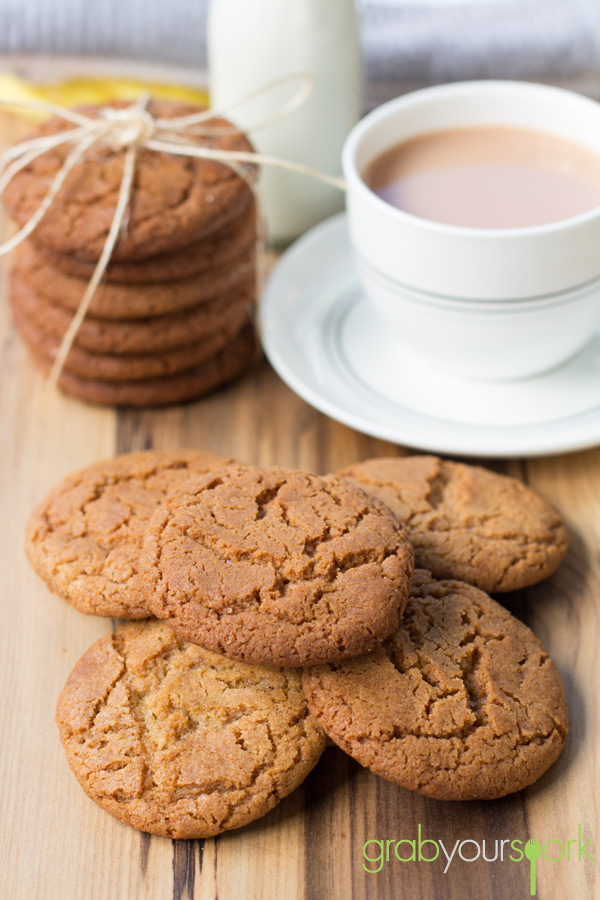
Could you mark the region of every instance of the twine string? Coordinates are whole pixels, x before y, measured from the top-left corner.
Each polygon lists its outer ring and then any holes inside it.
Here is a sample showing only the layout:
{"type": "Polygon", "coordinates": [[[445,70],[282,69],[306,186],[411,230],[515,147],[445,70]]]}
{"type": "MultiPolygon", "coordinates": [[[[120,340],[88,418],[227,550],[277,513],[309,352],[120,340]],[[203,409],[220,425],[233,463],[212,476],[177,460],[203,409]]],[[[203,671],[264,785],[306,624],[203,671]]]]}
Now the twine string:
{"type": "Polygon", "coordinates": [[[172,119],[154,118],[147,109],[150,97],[146,94],[124,109],[103,108],[97,119],[41,101],[0,101],[0,106],[18,106],[37,109],[59,116],[77,127],[52,135],[27,140],[10,148],[0,158],[0,197],[16,174],[44,153],[70,142],[74,143],[37,209],[25,225],[10,239],[0,244],[0,256],[12,251],[34,231],[54,201],[70,173],[94,144],[102,143],[124,153],[123,172],[111,225],[94,271],[56,354],[49,376],[50,386],[56,386],[78,331],[87,314],[92,300],[105,274],[120,234],[126,225],[134,178],[138,149],[143,148],[153,151],[221,162],[243,179],[254,196],[257,220],[256,296],[262,291],[264,267],[264,232],[259,192],[254,178],[245,166],[249,164],[271,166],[306,176],[341,190],[347,189],[344,179],[326,174],[300,163],[261,153],[217,149],[196,144],[189,138],[239,134],[240,130],[234,126],[227,128],[208,127],[204,123],[229,114],[235,109],[293,80],[302,79],[299,89],[272,114],[258,121],[249,131],[270,127],[303,104],[314,87],[314,80],[308,74],[295,74],[277,79],[245,96],[228,108],[217,111],[212,109],[195,114],[172,119]]]}
{"type": "MultiPolygon", "coordinates": [[[[0,256],[5,255],[13,250],[33,232],[51,205],[74,166],[80,161],[84,154],[97,140],[96,136],[88,134],[81,139],[66,158],[63,165],[53,180],[47,193],[35,212],[25,225],[11,238],[0,245],[0,256]]],[[[2,187],[2,193],[10,180],[23,165],[18,165],[2,187]]]]}
{"type": "Polygon", "coordinates": [[[278,157],[254,152],[218,150],[210,148],[200,148],[179,144],[177,150],[173,150],[171,142],[163,141],[153,138],[148,140],[145,146],[159,152],[172,152],[187,156],[214,160],[227,163],[232,161],[250,163],[260,165],[267,165],[310,177],[341,190],[345,190],[346,186],[344,179],[321,172],[303,164],[278,157]]]}
{"type": "Polygon", "coordinates": [[[93,297],[102,279],[116,243],[130,197],[131,188],[135,171],[136,145],[126,148],[124,162],[123,175],[120,186],[118,200],[105,244],[100,257],[76,311],[64,336],[54,361],[49,377],[50,384],[55,387],[59,377],[78,331],[86,315],[93,297]]]}
{"type": "Polygon", "coordinates": [[[76,110],[66,108],[47,101],[21,100],[2,99],[0,102],[3,107],[15,108],[25,108],[40,111],[55,116],[59,117],[76,125],[84,126],[88,126],[95,121],[95,120],[76,110]]]}
{"type": "Polygon", "coordinates": [[[71,142],[90,132],[87,127],[79,127],[79,128],[61,132],[59,134],[36,138],[24,141],[8,148],[0,155],[0,170],[3,171],[12,160],[22,156],[31,150],[36,150],[38,155],[41,155],[48,150],[65,143],[71,142]]]}
{"type": "Polygon", "coordinates": [[[266,265],[266,260],[264,251],[265,241],[265,225],[262,214],[259,192],[255,179],[238,163],[232,160],[228,164],[239,177],[246,182],[254,197],[256,217],[256,245],[254,273],[255,289],[255,297],[257,298],[261,296],[264,284],[266,265]]]}
{"type": "MultiPolygon", "coordinates": [[[[86,315],[93,297],[102,279],[111,257],[121,229],[127,207],[129,203],[135,170],[135,165],[138,143],[133,136],[125,151],[122,179],[120,185],[118,198],[108,234],[100,256],[88,285],[60,345],[49,375],[49,382],[52,387],[56,386],[67,357],[77,333],[86,315]]],[[[143,111],[149,100],[149,95],[143,95],[135,104],[134,109],[143,111]]]]}
{"type": "MultiPolygon", "coordinates": [[[[181,130],[186,130],[215,118],[220,118],[229,116],[237,109],[294,80],[300,79],[301,83],[298,89],[272,114],[252,124],[251,130],[253,133],[275,124],[290,114],[303,104],[313,90],[315,85],[314,78],[309,73],[299,73],[280,77],[248,93],[235,102],[221,109],[210,109],[187,116],[170,119],[155,118],[155,122],[158,129],[164,129],[170,132],[181,130]]],[[[232,134],[232,129],[213,129],[203,132],[203,134],[232,134]]]]}

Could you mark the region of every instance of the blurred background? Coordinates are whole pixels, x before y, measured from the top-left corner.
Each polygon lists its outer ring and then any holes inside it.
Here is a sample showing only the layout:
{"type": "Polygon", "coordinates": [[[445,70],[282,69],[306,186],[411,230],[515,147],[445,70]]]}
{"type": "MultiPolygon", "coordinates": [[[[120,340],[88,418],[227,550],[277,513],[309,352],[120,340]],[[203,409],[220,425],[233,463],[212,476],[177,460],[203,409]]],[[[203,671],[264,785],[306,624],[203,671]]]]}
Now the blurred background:
{"type": "MultiPolygon", "coordinates": [[[[550,81],[600,97],[600,0],[356,0],[365,66],[365,105],[369,108],[403,91],[428,84],[465,79],[493,77],[550,81]]],[[[141,64],[153,63],[152,76],[197,85],[206,81],[206,17],[209,0],[53,0],[0,0],[0,47],[3,68],[43,78],[47,57],[54,57],[52,73],[56,78],[58,57],[65,76],[82,73],[77,57],[86,56],[87,73],[102,74],[116,62],[118,74],[139,74],[141,64]]],[[[291,6],[295,0],[278,0],[291,6]]]]}

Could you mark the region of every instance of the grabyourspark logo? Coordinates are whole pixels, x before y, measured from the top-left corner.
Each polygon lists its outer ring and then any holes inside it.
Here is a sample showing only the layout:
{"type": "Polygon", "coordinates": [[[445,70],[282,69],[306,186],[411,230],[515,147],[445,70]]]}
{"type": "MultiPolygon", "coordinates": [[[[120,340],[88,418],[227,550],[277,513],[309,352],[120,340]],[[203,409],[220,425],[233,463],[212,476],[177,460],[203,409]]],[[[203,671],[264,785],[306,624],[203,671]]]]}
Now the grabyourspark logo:
{"type": "Polygon", "coordinates": [[[537,896],[537,866],[540,861],[555,863],[563,861],[570,862],[595,861],[590,850],[591,839],[584,840],[582,824],[579,824],[577,837],[564,841],[549,839],[542,842],[532,838],[525,843],[517,839],[476,840],[469,838],[455,840],[453,847],[446,847],[441,839],[424,838],[419,823],[416,838],[386,839],[369,839],[363,846],[363,867],[368,874],[376,875],[387,864],[416,862],[421,863],[437,863],[443,866],[443,875],[447,874],[451,866],[457,862],[470,863],[480,859],[487,862],[529,863],[530,891],[531,896],[537,896]]]}

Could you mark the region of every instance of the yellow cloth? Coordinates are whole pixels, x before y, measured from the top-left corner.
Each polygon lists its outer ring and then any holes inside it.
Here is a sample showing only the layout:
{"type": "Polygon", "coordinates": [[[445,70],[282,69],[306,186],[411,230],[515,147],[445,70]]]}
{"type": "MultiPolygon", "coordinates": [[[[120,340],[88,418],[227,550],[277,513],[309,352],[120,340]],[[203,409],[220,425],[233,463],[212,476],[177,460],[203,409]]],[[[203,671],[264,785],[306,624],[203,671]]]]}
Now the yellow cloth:
{"type": "MultiPolygon", "coordinates": [[[[183,86],[113,78],[83,79],[72,79],[57,83],[41,84],[30,83],[11,73],[0,73],[0,100],[46,101],[65,107],[73,107],[85,103],[100,104],[112,99],[120,99],[133,100],[142,93],[147,92],[158,98],[179,100],[196,104],[207,105],[209,95],[204,91],[183,86]]],[[[15,107],[11,112],[29,119],[38,121],[48,117],[46,113],[35,110],[15,107]]]]}

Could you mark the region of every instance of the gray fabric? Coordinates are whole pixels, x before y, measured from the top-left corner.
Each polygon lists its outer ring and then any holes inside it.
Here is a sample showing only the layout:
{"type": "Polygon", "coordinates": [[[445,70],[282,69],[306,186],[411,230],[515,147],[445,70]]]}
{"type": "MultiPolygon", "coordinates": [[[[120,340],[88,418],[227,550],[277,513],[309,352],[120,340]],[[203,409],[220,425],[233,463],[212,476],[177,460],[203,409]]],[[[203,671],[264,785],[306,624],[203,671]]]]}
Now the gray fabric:
{"type": "Polygon", "coordinates": [[[205,67],[205,25],[207,0],[0,0],[0,53],[37,53],[63,55],[91,55],[150,61],[177,65],[205,67]]]}
{"type": "MultiPolygon", "coordinates": [[[[482,77],[559,78],[596,70],[600,72],[600,0],[356,0],[360,16],[370,103],[381,100],[412,85],[482,77]]],[[[82,54],[177,65],[201,71],[206,67],[205,28],[207,0],[48,0],[0,0],[0,49],[1,53],[75,55],[82,54]]]]}
{"type": "Polygon", "coordinates": [[[457,0],[362,0],[360,7],[370,103],[379,102],[395,94],[399,85],[405,88],[415,84],[429,84],[475,78],[513,78],[561,80],[592,71],[600,71],[600,0],[457,0]]]}
{"type": "Polygon", "coordinates": [[[467,77],[549,74],[566,74],[590,67],[600,59],[600,3],[596,0],[495,0],[475,2],[385,2],[379,0],[363,0],[362,24],[369,65],[374,78],[394,78],[405,81],[467,77]]]}

